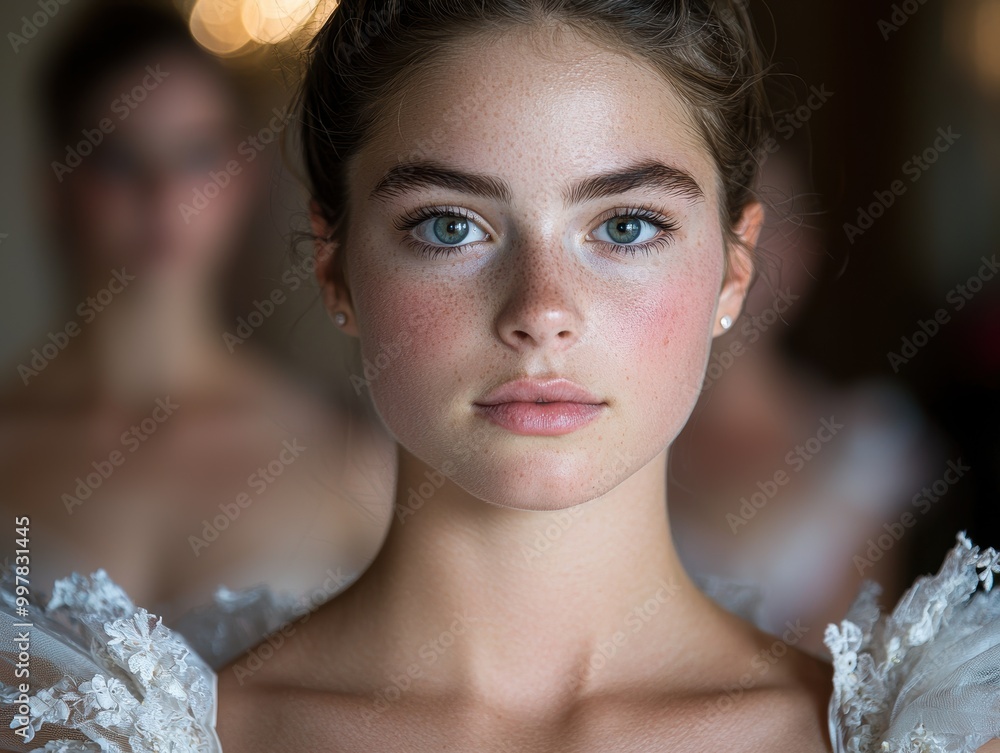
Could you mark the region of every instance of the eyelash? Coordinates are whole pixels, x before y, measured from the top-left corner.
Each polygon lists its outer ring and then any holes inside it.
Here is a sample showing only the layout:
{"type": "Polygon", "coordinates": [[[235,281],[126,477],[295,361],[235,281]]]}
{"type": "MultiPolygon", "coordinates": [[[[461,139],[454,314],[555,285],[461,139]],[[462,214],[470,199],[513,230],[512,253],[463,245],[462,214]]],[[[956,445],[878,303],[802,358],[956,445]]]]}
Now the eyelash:
{"type": "MultiPolygon", "coordinates": [[[[449,255],[461,251],[465,246],[441,246],[430,244],[413,237],[409,231],[427,220],[443,217],[460,217],[467,220],[476,221],[475,216],[465,208],[454,206],[422,207],[411,212],[394,222],[394,226],[398,231],[407,233],[406,242],[422,255],[433,259],[441,255],[449,255]]],[[[634,205],[613,210],[600,218],[597,224],[598,228],[611,219],[620,218],[635,218],[643,220],[667,235],[639,244],[617,244],[600,241],[603,245],[612,247],[615,253],[629,252],[634,257],[637,250],[648,256],[653,249],[672,241],[671,234],[677,231],[678,226],[675,222],[650,207],[634,205]]]]}
{"type": "Polygon", "coordinates": [[[475,217],[465,208],[454,206],[445,206],[443,207],[421,207],[407,214],[394,223],[397,230],[407,233],[406,242],[423,256],[428,256],[433,259],[442,254],[447,255],[460,251],[463,246],[440,246],[429,244],[414,237],[408,232],[428,219],[436,219],[442,217],[460,217],[467,220],[476,221],[475,217]]]}
{"type": "Polygon", "coordinates": [[[630,205],[630,206],[613,210],[599,218],[598,227],[615,218],[636,218],[644,221],[666,234],[640,244],[617,244],[600,241],[606,245],[614,247],[617,253],[630,252],[634,258],[636,250],[648,256],[654,248],[669,244],[673,240],[672,236],[679,228],[676,222],[651,208],[639,205],[630,205]]]}

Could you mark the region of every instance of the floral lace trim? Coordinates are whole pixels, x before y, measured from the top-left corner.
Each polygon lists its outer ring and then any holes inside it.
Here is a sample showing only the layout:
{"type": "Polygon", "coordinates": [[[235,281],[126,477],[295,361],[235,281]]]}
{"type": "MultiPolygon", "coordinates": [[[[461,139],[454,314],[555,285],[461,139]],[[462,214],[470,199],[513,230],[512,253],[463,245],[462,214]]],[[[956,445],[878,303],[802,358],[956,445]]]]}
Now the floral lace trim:
{"type": "MultiPolygon", "coordinates": [[[[58,682],[29,696],[26,716],[17,709],[10,726],[27,746],[45,725],[54,725],[57,730],[46,730],[48,742],[32,751],[75,753],[79,751],[111,751],[115,753],[152,753],[168,749],[176,753],[221,753],[221,746],[214,730],[216,711],[216,676],[182,638],[163,626],[160,619],[133,605],[122,589],[112,582],[103,569],[88,578],[77,574],[57,582],[46,607],[32,606],[27,622],[76,639],[74,648],[106,671],[84,678],[65,675],[58,682]]],[[[18,689],[0,683],[0,702],[17,706],[18,689]]]]}
{"type": "Polygon", "coordinates": [[[971,753],[1000,734],[1000,598],[993,592],[994,574],[1000,573],[1000,554],[990,547],[980,552],[962,532],[936,575],[918,578],[890,615],[881,614],[876,600],[882,589],[867,581],[845,620],[827,627],[824,640],[833,655],[834,685],[830,706],[830,730],[836,753],[971,753]],[[963,714],[963,697],[969,704],[964,710],[982,708],[984,714],[963,714]],[[936,719],[936,729],[931,729],[923,717],[936,719]]]}

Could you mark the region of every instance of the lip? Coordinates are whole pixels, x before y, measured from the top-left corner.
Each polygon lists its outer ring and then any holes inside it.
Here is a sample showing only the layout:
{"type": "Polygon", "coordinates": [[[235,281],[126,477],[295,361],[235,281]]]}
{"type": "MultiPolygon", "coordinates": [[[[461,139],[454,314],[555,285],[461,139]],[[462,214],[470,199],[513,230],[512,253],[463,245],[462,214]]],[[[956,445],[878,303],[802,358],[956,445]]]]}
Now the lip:
{"type": "Polygon", "coordinates": [[[604,404],[604,402],[581,386],[565,378],[542,379],[519,379],[508,382],[494,390],[475,404],[482,405],[497,405],[503,403],[536,403],[540,401],[548,403],[563,402],[596,405],[604,404]]]}
{"type": "Polygon", "coordinates": [[[566,434],[581,428],[597,418],[607,407],[606,403],[581,386],[566,378],[545,379],[520,379],[505,383],[474,404],[476,412],[495,424],[516,434],[539,436],[554,436],[566,434]]]}

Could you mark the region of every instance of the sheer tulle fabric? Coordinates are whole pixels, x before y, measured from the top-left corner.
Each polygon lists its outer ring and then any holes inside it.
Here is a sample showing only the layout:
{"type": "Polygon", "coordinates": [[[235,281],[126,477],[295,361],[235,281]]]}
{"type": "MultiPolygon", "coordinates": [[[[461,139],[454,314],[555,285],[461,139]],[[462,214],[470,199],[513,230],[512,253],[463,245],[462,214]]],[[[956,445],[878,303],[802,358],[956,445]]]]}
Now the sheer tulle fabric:
{"type": "Polygon", "coordinates": [[[994,576],[1000,572],[1000,556],[991,548],[981,551],[962,534],[936,575],[918,578],[890,614],[882,614],[876,602],[880,589],[873,583],[866,584],[843,622],[827,627],[825,641],[833,656],[834,690],[830,704],[830,729],[836,753],[902,752],[971,753],[1000,734],[1000,593],[993,590],[994,576]]]}

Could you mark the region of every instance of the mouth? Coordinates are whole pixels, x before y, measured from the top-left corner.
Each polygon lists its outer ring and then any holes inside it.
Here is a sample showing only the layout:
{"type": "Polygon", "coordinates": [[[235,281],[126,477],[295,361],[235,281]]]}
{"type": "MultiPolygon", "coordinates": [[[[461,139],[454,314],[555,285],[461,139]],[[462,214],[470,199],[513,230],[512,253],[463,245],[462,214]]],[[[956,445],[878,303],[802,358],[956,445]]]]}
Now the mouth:
{"type": "Polygon", "coordinates": [[[592,422],[607,408],[607,403],[576,383],[564,378],[543,380],[521,379],[505,383],[474,404],[476,413],[495,424],[516,434],[536,436],[555,436],[570,433],[592,422]]]}

